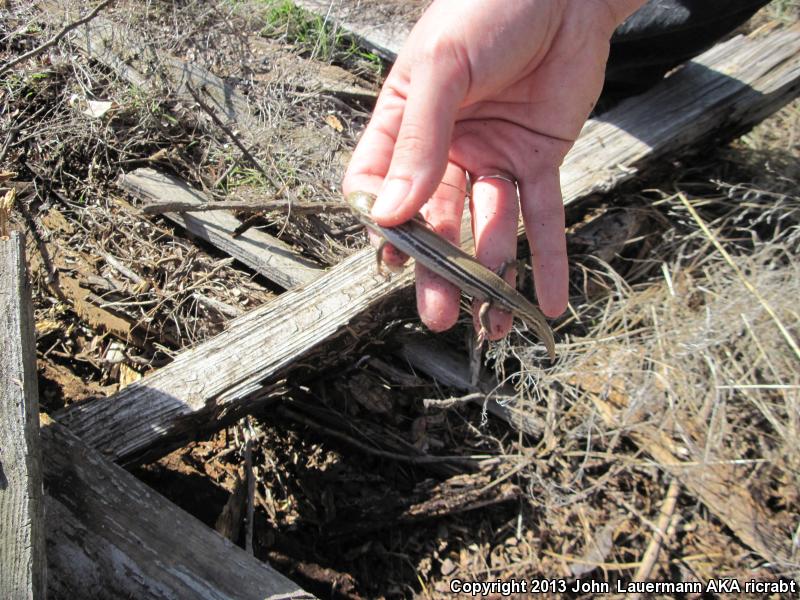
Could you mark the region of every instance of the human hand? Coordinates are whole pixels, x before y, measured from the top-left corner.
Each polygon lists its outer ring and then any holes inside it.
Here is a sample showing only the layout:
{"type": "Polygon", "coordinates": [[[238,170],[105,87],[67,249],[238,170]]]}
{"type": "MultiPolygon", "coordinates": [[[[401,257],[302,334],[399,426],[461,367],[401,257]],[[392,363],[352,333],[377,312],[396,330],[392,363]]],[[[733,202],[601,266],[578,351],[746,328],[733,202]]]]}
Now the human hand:
{"type": "MultiPolygon", "coordinates": [[[[465,170],[473,179],[471,210],[477,259],[493,271],[505,263],[514,264],[520,209],[532,255],[532,264],[538,303],[546,315],[556,317],[566,308],[568,278],[563,208],[558,169],[600,94],[611,33],[644,0],[435,0],[414,28],[384,84],[371,119],[351,159],[343,183],[344,194],[359,190],[379,195],[371,216],[381,225],[392,226],[408,220],[419,211],[439,234],[458,245],[466,185],[465,170]]],[[[459,289],[417,264],[417,304],[421,319],[434,332],[450,328],[458,318],[459,289]]],[[[491,310],[489,339],[499,339],[510,331],[512,314],[491,310]]],[[[401,264],[406,257],[385,249],[384,260],[389,264],[401,264]]],[[[517,272],[510,267],[504,276],[513,285],[517,272]]],[[[476,329],[480,329],[477,304],[472,308],[476,329]]]]}

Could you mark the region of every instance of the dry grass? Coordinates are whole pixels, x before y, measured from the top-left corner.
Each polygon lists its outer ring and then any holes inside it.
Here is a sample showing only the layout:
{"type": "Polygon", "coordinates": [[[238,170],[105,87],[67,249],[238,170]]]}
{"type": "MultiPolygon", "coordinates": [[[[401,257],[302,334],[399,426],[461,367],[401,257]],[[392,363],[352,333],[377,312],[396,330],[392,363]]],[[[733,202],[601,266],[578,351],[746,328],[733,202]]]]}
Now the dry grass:
{"type": "MultiPolygon", "coordinates": [[[[773,565],[773,573],[796,578],[800,572],[800,429],[800,315],[796,299],[800,293],[800,200],[798,196],[797,127],[800,103],[795,102],[716,158],[666,184],[670,192],[655,190],[620,198],[628,214],[646,215],[648,223],[610,264],[600,264],[592,257],[577,257],[575,292],[570,315],[560,323],[560,359],[551,369],[543,366],[541,351],[517,335],[494,347],[491,354],[498,376],[515,382],[520,393],[514,405],[540,418],[547,428],[531,450],[539,458],[518,473],[529,482],[530,503],[545,513],[528,527],[578,528],[575,510],[591,528],[582,551],[560,559],[574,574],[588,552],[607,569],[631,562],[621,570],[631,576],[638,566],[675,463],[661,464],[666,446],[671,460],[689,465],[691,475],[724,474],[732,499],[740,485],[752,498],[768,522],[752,524],[776,532],[783,558],[773,565]],[[601,553],[592,550],[605,535],[601,553]]],[[[695,491],[684,488],[676,513],[677,523],[650,577],[674,582],[678,563],[684,578],[706,580],[723,572],[743,579],[759,573],[759,552],[747,552],[720,513],[726,511],[725,499],[700,511],[695,491]],[[725,540],[716,554],[705,553],[701,564],[687,558],[715,544],[725,540]]]]}
{"type": "MultiPolygon", "coordinates": [[[[723,576],[767,578],[798,574],[800,528],[800,365],[789,340],[798,340],[800,221],[800,103],[795,103],[709,160],[685,159],[668,177],[631,185],[590,214],[602,224],[608,215],[635,216],[629,237],[602,262],[595,251],[579,254],[580,224],[574,224],[572,312],[559,323],[560,362],[549,368],[520,332],[491,348],[490,359],[499,377],[517,385],[517,405],[543,426],[535,436],[519,433],[468,408],[430,415],[420,401],[441,392],[434,384],[409,375],[399,384],[383,371],[352,366],[290,391],[295,410],[302,399],[315,419],[387,453],[408,453],[410,445],[437,454],[490,455],[495,487],[511,482],[526,491],[520,501],[379,532],[343,543],[325,528],[340,529],[441,475],[360,452],[322,431],[301,426],[274,410],[260,423],[255,463],[258,480],[257,549],[290,572],[300,563],[340,570],[362,595],[450,597],[446,583],[455,577],[479,579],[554,576],[628,580],[641,569],[653,580],[703,580],[723,576]],[[778,533],[786,562],[770,565],[688,486],[673,484],[677,471],[664,461],[664,447],[693,474],[729,472],[744,487],[767,517],[764,526],[778,533]],[[658,522],[666,535],[651,567],[646,565],[658,522]],[[709,228],[704,232],[682,197],[709,228]]],[[[76,384],[62,396],[101,395],[95,384],[117,384],[119,361],[141,370],[220,329],[230,316],[268,299],[271,293],[221,255],[134,211],[112,183],[119,173],[145,164],[173,172],[215,197],[270,188],[262,175],[243,162],[225,134],[175,90],[139,90],[62,43],[1,82],[0,170],[13,170],[18,193],[13,225],[39,237],[30,255],[50,253],[50,261],[34,259],[40,366],[76,384]],[[90,290],[102,306],[145,330],[156,347],[118,349],[120,344],[53,290],[53,270],[90,290]],[[83,114],[89,100],[112,100],[114,108],[100,119],[83,114]]],[[[186,2],[118,3],[111,15],[158,52],[201,65],[223,77],[257,107],[264,140],[250,150],[298,198],[331,201],[338,195],[339,175],[369,108],[304,86],[309,82],[292,69],[293,50],[263,37],[263,2],[186,2]]],[[[225,433],[182,451],[164,477],[189,509],[217,517],[221,505],[203,502],[181,476],[194,463],[224,504],[244,461],[225,433]]],[[[287,238],[321,263],[333,263],[363,238],[349,235],[346,218],[288,219],[272,213],[257,224],[287,238]]],[[[12,3],[0,22],[3,58],[23,53],[59,30],[29,3],[12,3]]],[[[798,2],[774,2],[768,20],[796,14],[798,2]]],[[[373,353],[395,360],[377,344],[373,353]]]]}

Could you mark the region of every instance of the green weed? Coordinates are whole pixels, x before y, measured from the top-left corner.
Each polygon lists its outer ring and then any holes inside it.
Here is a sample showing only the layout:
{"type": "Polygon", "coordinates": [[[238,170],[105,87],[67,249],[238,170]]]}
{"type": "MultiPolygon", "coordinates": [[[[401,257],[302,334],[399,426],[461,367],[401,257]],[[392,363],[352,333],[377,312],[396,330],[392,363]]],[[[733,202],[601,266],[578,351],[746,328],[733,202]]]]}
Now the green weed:
{"type": "Polygon", "coordinates": [[[308,12],[297,6],[290,0],[262,0],[266,7],[264,18],[265,23],[260,35],[295,46],[301,55],[326,62],[347,65],[355,61],[364,61],[378,76],[383,66],[381,59],[375,54],[364,50],[350,37],[345,34],[336,26],[328,22],[321,16],[308,12]]]}

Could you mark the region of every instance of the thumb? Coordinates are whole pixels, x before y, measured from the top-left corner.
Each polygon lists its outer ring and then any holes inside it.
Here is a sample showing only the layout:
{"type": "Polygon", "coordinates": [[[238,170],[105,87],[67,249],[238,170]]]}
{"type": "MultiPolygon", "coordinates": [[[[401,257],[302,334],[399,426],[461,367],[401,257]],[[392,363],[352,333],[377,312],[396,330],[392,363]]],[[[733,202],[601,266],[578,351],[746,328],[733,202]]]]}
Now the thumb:
{"type": "Polygon", "coordinates": [[[372,211],[373,218],[382,226],[393,226],[405,222],[414,216],[437,188],[445,172],[456,114],[466,92],[468,76],[455,60],[443,60],[441,55],[414,65],[408,89],[408,94],[389,169],[372,211]]]}

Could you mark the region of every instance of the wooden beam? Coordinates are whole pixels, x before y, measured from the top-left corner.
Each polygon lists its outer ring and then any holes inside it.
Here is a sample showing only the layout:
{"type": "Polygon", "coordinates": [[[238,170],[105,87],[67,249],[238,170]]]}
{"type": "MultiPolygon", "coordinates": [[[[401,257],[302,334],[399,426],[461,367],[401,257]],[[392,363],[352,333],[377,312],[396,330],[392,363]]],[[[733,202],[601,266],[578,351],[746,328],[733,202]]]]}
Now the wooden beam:
{"type": "MultiPolygon", "coordinates": [[[[268,304],[233,322],[226,332],[179,355],[172,364],[135,383],[110,398],[78,404],[62,412],[58,417],[83,439],[118,460],[130,460],[158,444],[181,438],[201,425],[215,425],[219,414],[248,410],[248,398],[265,382],[275,381],[302,367],[320,368],[340,362],[364,334],[379,326],[398,309],[398,294],[411,290],[412,274],[408,268],[388,281],[375,274],[373,252],[363,249],[308,285],[288,292],[268,304]]],[[[563,167],[564,201],[569,205],[589,193],[607,189],[640,173],[647,165],[669,153],[736,134],[795,97],[800,86],[800,29],[795,28],[760,39],[735,38],[705,55],[642,96],[632,99],[587,125],[563,167]],[[640,121],[631,121],[629,114],[637,114],[640,121]]]]}
{"type": "Polygon", "coordinates": [[[9,239],[0,238],[0,598],[44,599],[46,582],[45,572],[44,507],[42,497],[42,480],[39,431],[39,417],[34,326],[30,291],[27,280],[23,236],[13,231],[9,239]]]}
{"type": "Polygon", "coordinates": [[[359,343],[361,335],[375,327],[374,314],[390,314],[396,307],[381,308],[394,299],[400,290],[410,289],[414,273],[409,269],[389,280],[376,274],[374,252],[366,249],[347,259],[310,284],[286,292],[273,301],[231,322],[225,332],[178,355],[175,361],[125,388],[111,397],[77,404],[57,414],[57,418],[90,445],[123,462],[139,459],[139,454],[162,442],[185,438],[204,424],[216,423],[221,415],[231,419],[245,409],[266,380],[281,378],[281,374],[305,365],[315,368],[333,364],[359,343]]]}
{"type": "Polygon", "coordinates": [[[48,571],[48,593],[55,598],[118,598],[157,599],[190,598],[222,600],[263,600],[269,598],[304,600],[313,598],[288,579],[226,539],[148,487],[122,468],[109,462],[60,425],[46,418],[42,430],[46,515],[48,571]]]}
{"type": "MultiPolygon", "coordinates": [[[[322,274],[322,269],[311,261],[305,259],[289,245],[257,229],[250,229],[235,238],[232,233],[242,223],[228,211],[209,211],[205,212],[174,212],[164,214],[171,220],[195,235],[209,242],[254,270],[287,289],[310,282],[322,274]]],[[[167,201],[201,205],[207,204],[206,199],[184,182],[174,177],[149,168],[142,168],[121,176],[117,185],[128,191],[155,203],[167,201]]]]}
{"type": "MultiPolygon", "coordinates": [[[[152,90],[166,87],[190,103],[196,101],[189,87],[217,117],[234,125],[246,147],[268,144],[273,134],[257,115],[244,96],[220,78],[199,65],[183,61],[158,51],[123,27],[104,17],[98,17],[79,29],[72,42],[78,50],[112,69],[133,85],[152,90]]],[[[289,288],[311,281],[320,273],[319,267],[282,241],[264,232],[252,229],[235,238],[231,235],[241,223],[232,213],[221,211],[213,214],[185,213],[168,213],[165,217],[228,253],[282,287],[289,288]]],[[[154,171],[147,177],[123,177],[120,181],[122,186],[154,200],[170,199],[193,203],[206,204],[206,199],[180,180],[166,176],[159,176],[154,171]]],[[[314,89],[331,90],[331,79],[321,76],[322,70],[318,77],[305,77],[306,84],[314,89]]],[[[338,91],[352,95],[374,95],[370,91],[349,84],[338,91]]],[[[297,71],[306,75],[311,71],[302,59],[297,59],[297,71]]],[[[64,11],[57,3],[47,2],[54,12],[64,11]]],[[[282,57],[282,63],[289,59],[282,57]]]]}

